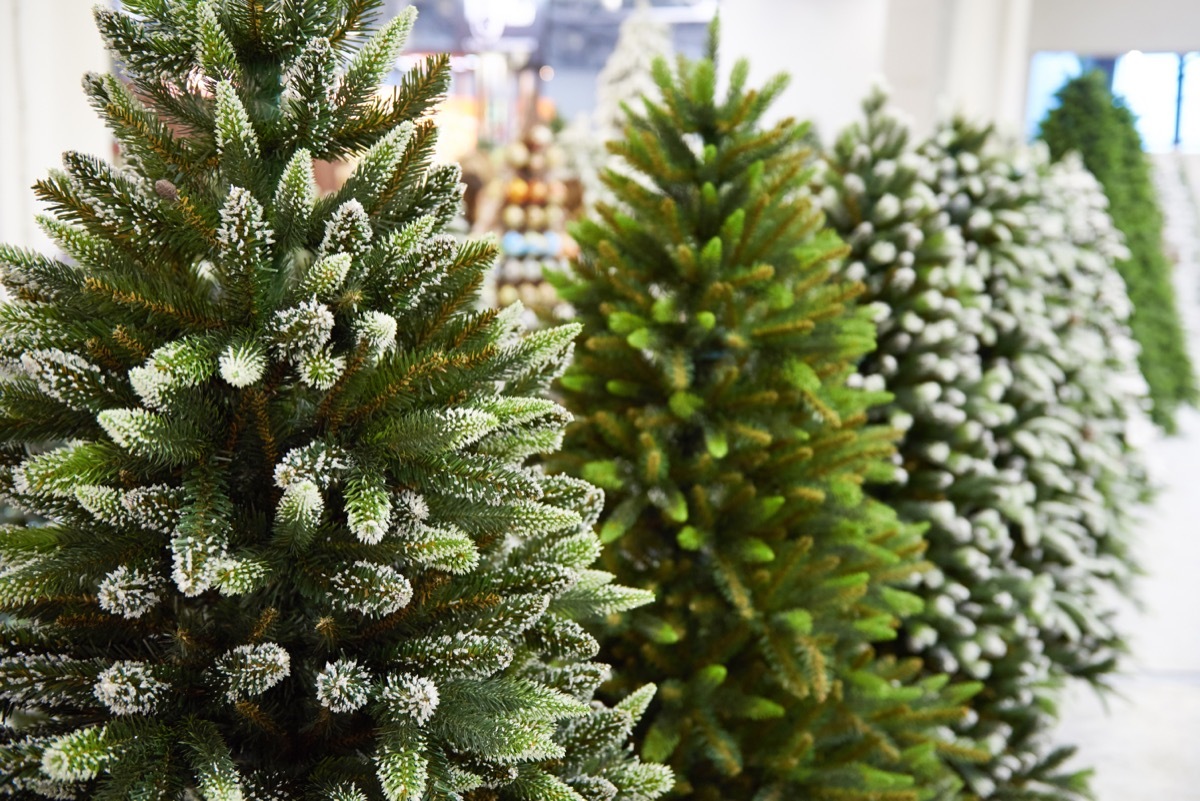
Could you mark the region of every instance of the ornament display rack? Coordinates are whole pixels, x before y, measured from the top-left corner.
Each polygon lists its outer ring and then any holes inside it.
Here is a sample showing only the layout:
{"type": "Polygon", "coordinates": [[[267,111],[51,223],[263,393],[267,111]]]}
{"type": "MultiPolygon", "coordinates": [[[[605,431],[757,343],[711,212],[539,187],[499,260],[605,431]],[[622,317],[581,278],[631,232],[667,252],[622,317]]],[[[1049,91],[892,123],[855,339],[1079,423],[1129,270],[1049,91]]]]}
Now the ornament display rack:
{"type": "Polygon", "coordinates": [[[575,252],[575,244],[567,232],[567,225],[582,209],[582,190],[578,180],[568,170],[566,156],[549,125],[540,123],[532,126],[527,134],[501,151],[502,175],[490,189],[492,211],[490,229],[499,234],[502,257],[492,277],[491,301],[504,308],[519,300],[529,310],[530,318],[561,319],[567,309],[544,278],[544,271],[562,269],[575,252]]]}

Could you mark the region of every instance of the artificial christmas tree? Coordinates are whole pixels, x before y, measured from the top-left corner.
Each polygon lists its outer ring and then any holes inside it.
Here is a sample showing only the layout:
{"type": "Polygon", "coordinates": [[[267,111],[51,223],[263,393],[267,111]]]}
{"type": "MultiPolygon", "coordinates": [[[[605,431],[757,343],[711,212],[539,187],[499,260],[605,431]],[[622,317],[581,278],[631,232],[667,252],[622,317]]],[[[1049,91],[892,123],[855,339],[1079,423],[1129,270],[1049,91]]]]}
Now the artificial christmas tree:
{"type": "Polygon", "coordinates": [[[1174,411],[1181,405],[1194,405],[1200,396],[1177,305],[1171,276],[1172,266],[1164,251],[1162,214],[1152,177],[1151,166],[1144,153],[1133,115],[1123,101],[1112,96],[1105,74],[1096,70],[1069,81],[1058,93],[1059,105],[1042,120],[1040,134],[1056,160],[1075,151],[1104,187],[1113,222],[1122,233],[1130,254],[1118,264],[1134,307],[1130,325],[1141,348],[1139,364],[1149,386],[1153,420],[1169,432],[1175,429],[1174,411]]]}
{"type": "Polygon", "coordinates": [[[831,218],[854,233],[852,270],[864,273],[875,300],[888,306],[880,350],[862,368],[885,378],[898,397],[889,419],[906,432],[901,448],[904,481],[881,492],[906,521],[928,522],[932,571],[923,575],[916,590],[926,604],[908,625],[900,646],[929,660],[931,668],[985,682],[963,734],[982,740],[995,757],[984,764],[959,763],[970,790],[982,797],[1053,800],[1086,794],[1086,775],[1061,770],[1071,750],[1048,747],[1058,683],[1073,676],[1102,685],[1124,643],[1112,626],[1114,590],[1124,589],[1131,572],[1127,543],[1135,508],[1145,495],[1145,474],[1128,444],[1126,428],[1140,398],[1132,345],[1126,325],[1129,303],[1113,264],[1122,251],[1096,184],[1076,163],[1050,168],[1043,153],[1005,150],[990,131],[959,119],[943,124],[918,157],[904,152],[902,128],[872,100],[866,123],[842,136],[829,172],[831,218]],[[947,233],[966,242],[961,256],[929,247],[947,233]],[[935,195],[944,208],[928,210],[935,195]]]}
{"type": "Polygon", "coordinates": [[[957,720],[972,685],[948,686],[942,676],[912,681],[920,662],[877,657],[872,644],[894,638],[899,616],[921,605],[896,585],[917,571],[923,545],[918,527],[901,524],[887,507],[863,497],[862,482],[890,474],[891,431],[864,426],[866,410],[887,395],[848,386],[855,361],[874,346],[870,312],[853,304],[861,286],[834,276],[842,248],[806,192],[810,155],[801,145],[806,130],[789,120],[769,129],[760,120],[786,81],[779,77],[760,92],[746,89],[747,65],[734,67],[727,98],[716,98],[715,25],[709,60],[654,66],[663,100],[630,117],[626,140],[611,145],[626,166],[605,176],[617,204],[604,203],[575,231],[583,252],[574,277],[558,278],[559,291],[576,309],[585,332],[579,359],[561,381],[567,404],[578,417],[554,466],[601,484],[610,495],[601,537],[612,542],[609,563],[623,580],[658,592],[658,605],[618,627],[607,647],[619,676],[632,686],[651,673],[664,680],[642,753],[671,759],[681,778],[677,791],[694,799],[920,799],[953,797],[957,782],[941,762],[944,751],[970,750],[968,744],[936,739],[943,725],[957,720]]]}
{"type": "Polygon", "coordinates": [[[123,12],[96,10],[99,27],[130,82],[89,75],[85,88],[129,157],[126,171],[76,153],[36,189],[55,214],[42,222],[71,262],[5,247],[0,262],[14,302],[0,309],[0,351],[17,372],[0,382],[0,434],[5,444],[0,486],[13,504],[48,517],[48,526],[0,528],[0,713],[0,794],[21,798],[269,799],[633,801],[657,797],[671,782],[664,767],[640,764],[623,743],[652,692],[643,688],[611,710],[587,703],[606,671],[580,621],[640,604],[647,594],[613,585],[608,574],[587,569],[600,550],[590,526],[601,500],[592,486],[530,468],[525,460],[556,448],[566,416],[543,392],[570,353],[571,328],[522,337],[512,314],[475,310],[477,289],[495,254],[487,243],[457,244],[444,230],[461,202],[456,168],[430,166],[436,130],[426,116],[448,81],[447,59],[431,57],[386,98],[376,93],[414,21],[412,10],[375,29],[380,0],[299,3],[126,0],[123,12]],[[328,197],[314,195],[313,158],[362,157],[344,188],[328,197]]]}

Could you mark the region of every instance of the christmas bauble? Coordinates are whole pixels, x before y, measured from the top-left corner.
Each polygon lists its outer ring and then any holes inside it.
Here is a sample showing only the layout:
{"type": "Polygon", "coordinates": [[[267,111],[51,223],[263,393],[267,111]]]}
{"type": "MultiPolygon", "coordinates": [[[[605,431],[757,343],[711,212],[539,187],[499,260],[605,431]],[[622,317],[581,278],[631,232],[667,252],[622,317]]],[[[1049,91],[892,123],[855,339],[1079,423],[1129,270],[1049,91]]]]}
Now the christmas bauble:
{"type": "Polygon", "coordinates": [[[567,163],[567,155],[565,150],[561,147],[557,145],[553,145],[545,150],[545,156],[547,167],[552,170],[562,169],[567,163]]]}
{"type": "Polygon", "coordinates": [[[501,248],[503,253],[510,256],[523,256],[528,250],[528,246],[524,235],[517,231],[510,230],[503,235],[501,242],[501,248]]]}
{"type": "Polygon", "coordinates": [[[502,214],[502,221],[505,227],[509,229],[524,229],[526,222],[526,214],[524,209],[518,205],[507,205],[502,214]]]}
{"type": "Polygon", "coordinates": [[[564,181],[556,180],[548,183],[547,188],[547,202],[551,204],[563,205],[567,202],[569,195],[569,191],[567,186],[564,181]]]}
{"type": "Polygon", "coordinates": [[[560,206],[552,205],[545,208],[547,220],[547,228],[553,230],[562,230],[565,225],[567,216],[565,210],[560,206]]]}
{"type": "Polygon", "coordinates": [[[547,250],[547,239],[542,233],[532,232],[525,236],[527,248],[527,253],[536,256],[543,256],[548,255],[547,250]]]}
{"type": "Polygon", "coordinates": [[[531,187],[529,183],[520,178],[516,178],[508,184],[506,195],[509,202],[518,205],[523,205],[529,200],[531,192],[531,187]]]}
{"type": "Polygon", "coordinates": [[[507,158],[510,165],[516,168],[522,168],[528,165],[530,157],[530,152],[528,148],[525,144],[518,142],[509,146],[506,153],[507,158]]]}
{"type": "Polygon", "coordinates": [[[545,125],[537,125],[532,128],[528,137],[531,144],[537,148],[544,148],[550,145],[554,140],[554,135],[551,129],[545,125]]]}
{"type": "Polygon", "coordinates": [[[529,282],[541,282],[543,274],[541,260],[531,258],[526,260],[523,265],[523,272],[525,280],[529,282]]]}
{"type": "Polygon", "coordinates": [[[535,231],[544,231],[547,227],[548,218],[547,211],[543,208],[539,206],[532,206],[527,209],[526,216],[528,228],[535,231]]]}
{"type": "Polygon", "coordinates": [[[510,285],[504,285],[499,288],[497,292],[497,304],[502,307],[508,306],[520,299],[517,287],[510,285]]]}
{"type": "Polygon", "coordinates": [[[508,258],[504,263],[501,275],[504,282],[514,284],[519,283],[523,280],[525,267],[525,258],[508,258]]]}
{"type": "Polygon", "coordinates": [[[568,235],[563,235],[563,245],[560,251],[564,259],[576,259],[580,254],[580,250],[578,244],[568,235]]]}

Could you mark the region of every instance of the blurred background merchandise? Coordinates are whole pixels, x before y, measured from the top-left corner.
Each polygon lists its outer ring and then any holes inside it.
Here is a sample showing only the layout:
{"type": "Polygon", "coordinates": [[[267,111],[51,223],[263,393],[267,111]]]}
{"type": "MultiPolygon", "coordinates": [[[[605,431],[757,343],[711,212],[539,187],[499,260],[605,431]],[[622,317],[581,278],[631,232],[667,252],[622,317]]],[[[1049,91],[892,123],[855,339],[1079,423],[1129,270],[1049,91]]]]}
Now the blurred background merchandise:
{"type": "MultiPolygon", "coordinates": [[[[782,71],[812,78],[795,81],[774,113],[812,120],[818,134],[830,135],[855,118],[859,101],[879,78],[889,86],[895,105],[911,116],[915,135],[928,134],[940,112],[952,109],[996,122],[1003,131],[1032,137],[1063,82],[1094,68],[1104,73],[1113,92],[1124,96],[1148,151],[1200,153],[1200,7],[1185,0],[993,0],[723,0],[414,0],[421,17],[407,52],[392,74],[393,81],[426,52],[451,52],[454,82],[441,111],[440,157],[462,162],[468,187],[467,221],[474,230],[510,231],[500,215],[481,222],[477,202],[488,182],[507,181],[514,164],[508,146],[546,138],[539,125],[559,133],[566,157],[558,179],[577,178],[595,193],[604,140],[619,132],[620,103],[654,87],[647,67],[660,52],[699,56],[707,23],[722,9],[724,58],[752,56],[751,81],[782,71]]],[[[32,219],[34,201],[24,187],[56,163],[63,149],[108,153],[114,146],[76,88],[80,73],[107,68],[105,52],[87,13],[92,0],[0,0],[0,178],[0,239],[21,244],[47,244],[32,219]]],[[[320,180],[330,189],[346,176],[348,165],[322,165],[320,180]]],[[[399,11],[405,0],[387,0],[387,14],[399,11]]],[[[541,234],[538,226],[515,226],[541,234]]]]}
{"type": "MultiPolygon", "coordinates": [[[[468,187],[467,221],[474,230],[510,231],[501,215],[480,221],[478,203],[488,182],[507,181],[514,166],[508,146],[544,138],[537,126],[560,132],[567,159],[556,179],[575,177],[595,193],[603,140],[619,131],[619,103],[653,87],[646,68],[658,53],[700,54],[705,27],[719,8],[724,12],[723,47],[726,60],[752,55],[752,81],[783,70],[809,78],[795,81],[774,113],[812,120],[818,134],[830,135],[854,119],[859,101],[880,77],[889,85],[895,105],[911,116],[915,135],[928,134],[941,111],[952,109],[996,122],[1002,130],[1032,137],[1065,80],[1098,68],[1136,116],[1139,135],[1150,152],[1199,152],[1200,136],[1200,5],[1182,0],[976,0],[616,0],[414,0],[421,16],[408,52],[393,72],[393,81],[426,52],[451,52],[455,82],[441,112],[440,157],[462,162],[468,187]],[[623,23],[626,46],[616,52],[623,23]]],[[[114,146],[76,88],[80,73],[107,68],[105,52],[87,13],[92,0],[0,0],[0,202],[0,239],[21,244],[48,244],[33,222],[34,201],[26,188],[67,150],[106,153],[114,146]]],[[[345,177],[348,165],[322,165],[321,182],[330,189],[345,177]]],[[[396,13],[406,2],[388,0],[387,12],[396,13]]],[[[516,231],[543,233],[539,226],[515,226],[516,231]]]]}

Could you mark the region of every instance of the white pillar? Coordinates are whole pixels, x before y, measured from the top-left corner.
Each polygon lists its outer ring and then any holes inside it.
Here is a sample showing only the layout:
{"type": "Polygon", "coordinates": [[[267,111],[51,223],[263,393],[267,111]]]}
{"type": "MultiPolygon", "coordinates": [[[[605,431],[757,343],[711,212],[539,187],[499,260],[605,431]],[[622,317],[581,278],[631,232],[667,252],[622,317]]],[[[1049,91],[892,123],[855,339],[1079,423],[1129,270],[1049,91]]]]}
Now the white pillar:
{"type": "Polygon", "coordinates": [[[1015,133],[1022,126],[1028,66],[1032,0],[975,0],[952,4],[948,60],[944,96],[953,109],[996,122],[1003,129],[1015,133]]]}
{"type": "Polygon", "coordinates": [[[1033,0],[890,0],[886,52],[886,73],[897,106],[911,113],[918,133],[927,133],[940,116],[953,110],[996,123],[1003,130],[1016,134],[1023,125],[1033,7],[1033,0]]]}
{"type": "Polygon", "coordinates": [[[0,0],[0,242],[44,249],[52,247],[33,221],[40,209],[29,187],[52,168],[60,167],[62,151],[75,150],[111,158],[111,137],[86,101],[80,85],[85,71],[107,71],[110,63],[90,12],[95,0],[0,0]]]}
{"type": "Polygon", "coordinates": [[[952,0],[891,0],[889,11],[885,51],[885,73],[893,104],[911,117],[916,137],[930,133],[939,115],[939,100],[944,93],[948,66],[952,0]]]}
{"type": "Polygon", "coordinates": [[[997,70],[997,91],[998,97],[996,118],[1002,127],[1013,133],[1021,133],[1024,128],[1028,89],[1034,0],[1008,0],[1002,21],[1004,38],[1000,49],[997,70]]]}
{"type": "Polygon", "coordinates": [[[874,81],[883,76],[888,0],[721,0],[722,56],[726,71],[736,58],[747,57],[751,64],[751,79],[757,86],[778,72],[790,73],[792,84],[774,109],[774,118],[790,116],[813,121],[824,140],[829,141],[843,127],[860,116],[860,102],[874,81]]]}

